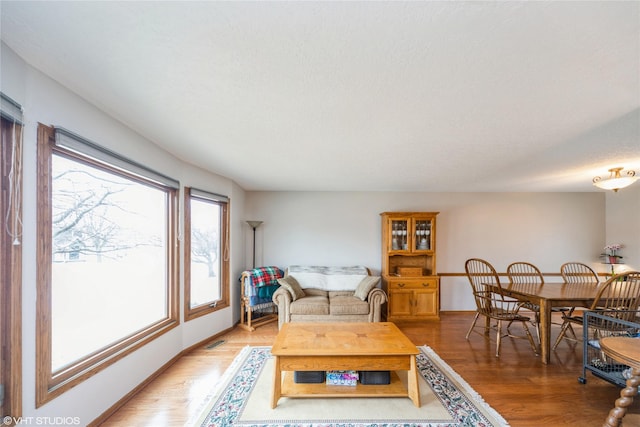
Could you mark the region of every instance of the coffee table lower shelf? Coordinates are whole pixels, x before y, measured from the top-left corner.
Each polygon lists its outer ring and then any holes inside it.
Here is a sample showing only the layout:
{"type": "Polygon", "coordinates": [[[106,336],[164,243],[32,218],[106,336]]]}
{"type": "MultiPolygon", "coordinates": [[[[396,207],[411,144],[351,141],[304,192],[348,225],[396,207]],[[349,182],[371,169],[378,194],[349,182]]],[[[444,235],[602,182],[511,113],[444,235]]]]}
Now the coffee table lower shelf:
{"type": "Polygon", "coordinates": [[[325,383],[294,383],[294,373],[291,371],[285,371],[281,394],[282,397],[305,398],[330,397],[409,397],[407,387],[401,380],[396,372],[392,371],[390,374],[390,383],[382,385],[373,384],[365,385],[359,383],[355,386],[335,385],[328,385],[325,383]]]}

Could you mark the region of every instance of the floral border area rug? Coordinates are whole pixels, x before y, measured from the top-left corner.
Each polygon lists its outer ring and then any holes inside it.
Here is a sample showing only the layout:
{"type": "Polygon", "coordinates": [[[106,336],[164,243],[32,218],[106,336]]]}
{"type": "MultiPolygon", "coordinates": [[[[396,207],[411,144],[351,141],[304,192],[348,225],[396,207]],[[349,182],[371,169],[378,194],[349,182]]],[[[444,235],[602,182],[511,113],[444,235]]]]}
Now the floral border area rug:
{"type": "Polygon", "coordinates": [[[190,427],[217,427],[230,426],[253,427],[478,427],[509,427],[508,423],[492,408],[454,371],[429,347],[421,345],[417,361],[422,406],[417,409],[409,398],[376,397],[358,398],[281,398],[276,408],[272,409],[270,404],[273,376],[273,359],[270,353],[270,347],[244,347],[201,407],[199,415],[185,424],[190,427]]]}

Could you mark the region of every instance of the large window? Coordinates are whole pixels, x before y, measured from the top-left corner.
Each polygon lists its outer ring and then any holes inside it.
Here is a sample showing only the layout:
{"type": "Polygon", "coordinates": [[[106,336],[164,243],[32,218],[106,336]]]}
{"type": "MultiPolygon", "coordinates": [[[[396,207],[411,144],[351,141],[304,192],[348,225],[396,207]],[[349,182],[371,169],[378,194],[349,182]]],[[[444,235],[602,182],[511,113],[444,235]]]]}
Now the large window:
{"type": "Polygon", "coordinates": [[[227,197],[191,188],[185,188],[185,245],[185,319],[188,320],[228,306],[229,294],[229,259],[228,236],[228,202],[227,197]]]}
{"type": "Polygon", "coordinates": [[[158,336],[177,324],[176,203],[178,183],[113,153],[62,129],[53,129],[41,125],[39,131],[39,182],[38,233],[41,244],[38,253],[38,405],[42,404],[151,339],[158,336]]]}

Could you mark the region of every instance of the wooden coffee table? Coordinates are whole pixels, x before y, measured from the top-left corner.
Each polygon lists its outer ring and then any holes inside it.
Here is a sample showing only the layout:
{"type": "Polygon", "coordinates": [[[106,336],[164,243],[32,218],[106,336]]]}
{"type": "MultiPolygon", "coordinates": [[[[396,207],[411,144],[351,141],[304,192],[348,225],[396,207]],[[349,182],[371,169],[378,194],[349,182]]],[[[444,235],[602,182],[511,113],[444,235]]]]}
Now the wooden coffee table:
{"type": "Polygon", "coordinates": [[[409,397],[417,407],[421,407],[416,363],[417,347],[391,322],[365,323],[335,323],[286,323],[279,332],[271,350],[275,360],[273,391],[271,404],[272,408],[276,407],[281,397],[409,397]],[[292,371],[327,371],[329,370],[391,371],[391,382],[387,385],[363,385],[359,383],[355,386],[294,383],[292,371]],[[396,373],[399,369],[409,371],[406,388],[396,373]]]}

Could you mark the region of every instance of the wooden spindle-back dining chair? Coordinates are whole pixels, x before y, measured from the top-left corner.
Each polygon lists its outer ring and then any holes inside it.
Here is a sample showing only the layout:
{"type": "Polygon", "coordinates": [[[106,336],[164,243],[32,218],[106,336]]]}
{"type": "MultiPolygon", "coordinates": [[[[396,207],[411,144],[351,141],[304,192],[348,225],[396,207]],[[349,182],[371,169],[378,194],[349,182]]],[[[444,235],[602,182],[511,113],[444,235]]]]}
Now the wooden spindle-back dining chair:
{"type": "MultiPolygon", "coordinates": [[[[520,290],[526,288],[533,292],[538,291],[545,283],[544,278],[539,268],[531,263],[527,262],[514,262],[507,267],[507,272],[511,285],[517,285],[520,290]]],[[[535,319],[535,324],[538,340],[540,340],[540,307],[536,304],[529,302],[524,302],[522,307],[533,312],[535,319]]],[[[552,307],[552,313],[562,313],[563,316],[569,313],[572,309],[568,307],[552,307]]]]}
{"type": "MultiPolygon", "coordinates": [[[[588,310],[594,310],[615,318],[629,321],[634,320],[640,307],[640,272],[636,271],[629,271],[612,276],[606,282],[602,283],[594,301],[588,310]]],[[[565,316],[563,325],[559,335],[553,347],[554,351],[563,338],[568,339],[566,336],[566,331],[572,323],[578,325],[583,326],[583,316],[570,315],[572,316],[565,316]]]]}
{"type": "MultiPolygon", "coordinates": [[[[538,267],[528,262],[514,262],[507,267],[507,276],[509,277],[510,285],[516,285],[520,288],[524,287],[531,288],[531,290],[536,290],[544,284],[544,279],[542,274],[538,267]]],[[[533,322],[537,333],[538,341],[540,340],[540,332],[539,328],[540,318],[540,309],[539,305],[529,302],[523,302],[521,306],[526,309],[532,311],[534,314],[535,321],[533,322]]]]}
{"type": "MultiPolygon", "coordinates": [[[[527,324],[531,319],[518,313],[522,304],[518,301],[509,299],[504,296],[497,272],[491,264],[484,260],[475,258],[465,261],[465,268],[467,276],[471,285],[477,309],[476,314],[466,336],[467,341],[480,316],[486,317],[489,321],[493,320],[497,321],[496,330],[496,357],[499,357],[501,340],[503,337],[524,338],[524,336],[512,335],[507,326],[505,335],[502,331],[504,321],[508,325],[514,322],[520,322],[522,325],[533,351],[537,354],[537,349],[527,324]]],[[[484,335],[488,333],[485,327],[484,335]]]]}
{"type": "Polygon", "coordinates": [[[560,271],[564,281],[567,283],[599,283],[599,278],[593,269],[587,265],[579,262],[567,262],[561,266],[560,271]]]}
{"type": "Polygon", "coordinates": [[[536,284],[540,285],[544,284],[544,279],[540,270],[534,264],[527,262],[514,262],[507,267],[507,274],[511,283],[526,284],[536,284]]]}
{"type": "MultiPolygon", "coordinates": [[[[599,279],[597,274],[592,268],[585,264],[580,262],[567,262],[562,265],[560,269],[561,275],[565,283],[579,285],[591,285],[599,283],[599,279]]],[[[570,321],[561,336],[566,336],[567,328],[571,335],[571,337],[566,337],[576,342],[578,339],[570,321]]],[[[565,324],[565,319],[572,316],[575,309],[575,307],[569,308],[561,308],[563,324],[565,324]]]]}

